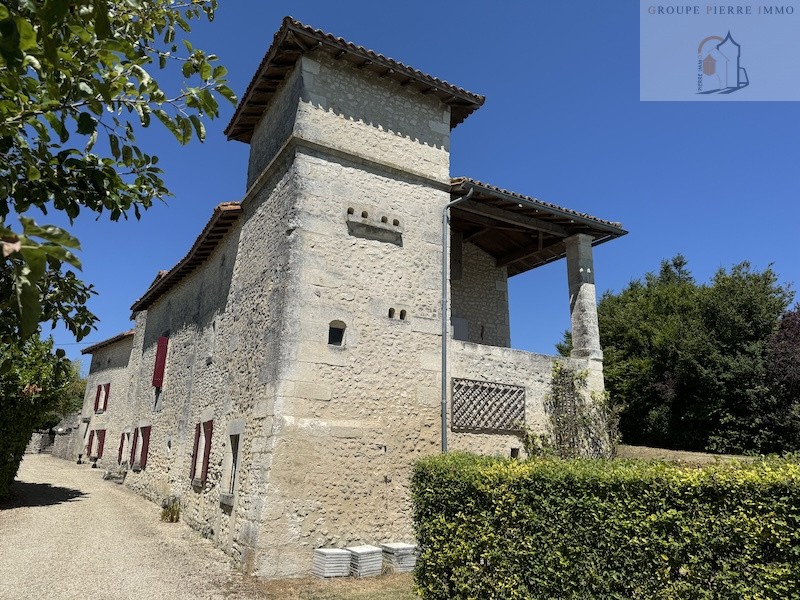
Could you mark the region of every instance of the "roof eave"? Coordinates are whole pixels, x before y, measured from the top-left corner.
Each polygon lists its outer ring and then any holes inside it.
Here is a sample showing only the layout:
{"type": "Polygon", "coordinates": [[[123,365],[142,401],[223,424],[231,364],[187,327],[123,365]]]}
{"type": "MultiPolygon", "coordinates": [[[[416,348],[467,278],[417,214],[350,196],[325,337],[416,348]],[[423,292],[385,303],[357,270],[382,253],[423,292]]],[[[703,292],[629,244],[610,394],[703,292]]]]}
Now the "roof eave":
{"type": "Polygon", "coordinates": [[[338,59],[343,58],[383,77],[392,79],[405,86],[412,85],[422,94],[434,94],[444,103],[451,107],[451,129],[459,124],[484,103],[485,98],[444,81],[421,72],[395,60],[303,24],[289,17],[285,17],[269,48],[251,81],[224,132],[228,139],[249,143],[255,126],[271,101],[271,96],[294,68],[302,54],[321,50],[326,51],[338,59]],[[261,102],[257,110],[247,115],[252,98],[266,78],[266,74],[271,69],[281,70],[283,74],[274,74],[268,83],[260,91],[270,97],[265,102],[261,102]]]}

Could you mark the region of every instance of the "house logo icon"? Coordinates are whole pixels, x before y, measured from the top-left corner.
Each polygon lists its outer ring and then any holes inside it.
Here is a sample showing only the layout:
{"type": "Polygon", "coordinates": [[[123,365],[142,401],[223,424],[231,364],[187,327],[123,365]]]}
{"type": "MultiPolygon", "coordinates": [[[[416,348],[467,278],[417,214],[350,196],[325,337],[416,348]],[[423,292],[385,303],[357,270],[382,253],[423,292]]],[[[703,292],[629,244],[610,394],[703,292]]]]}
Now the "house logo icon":
{"type": "Polygon", "coordinates": [[[729,30],[725,38],[717,36],[709,36],[702,40],[698,46],[697,73],[697,94],[730,94],[750,85],[746,69],[740,65],[741,47],[733,38],[729,30]]]}

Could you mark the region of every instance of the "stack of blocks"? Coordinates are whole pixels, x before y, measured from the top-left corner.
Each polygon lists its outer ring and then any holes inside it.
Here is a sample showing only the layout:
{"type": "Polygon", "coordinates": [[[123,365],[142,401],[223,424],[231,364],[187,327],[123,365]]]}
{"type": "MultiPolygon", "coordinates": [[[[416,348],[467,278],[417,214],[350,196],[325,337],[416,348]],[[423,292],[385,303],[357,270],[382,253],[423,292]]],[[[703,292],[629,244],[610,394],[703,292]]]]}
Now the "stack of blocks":
{"type": "Polygon", "coordinates": [[[382,550],[383,560],[390,570],[397,573],[404,573],[413,571],[415,567],[417,555],[416,545],[403,543],[387,543],[382,545],[382,550]]]}
{"type": "Polygon", "coordinates": [[[315,549],[312,567],[312,574],[318,577],[326,578],[329,577],[344,577],[350,575],[351,557],[351,553],[346,550],[327,548],[315,549]]]}
{"type": "Polygon", "coordinates": [[[351,555],[351,561],[350,566],[351,574],[357,577],[368,577],[382,574],[383,562],[381,548],[370,545],[362,545],[347,548],[351,555]]]}

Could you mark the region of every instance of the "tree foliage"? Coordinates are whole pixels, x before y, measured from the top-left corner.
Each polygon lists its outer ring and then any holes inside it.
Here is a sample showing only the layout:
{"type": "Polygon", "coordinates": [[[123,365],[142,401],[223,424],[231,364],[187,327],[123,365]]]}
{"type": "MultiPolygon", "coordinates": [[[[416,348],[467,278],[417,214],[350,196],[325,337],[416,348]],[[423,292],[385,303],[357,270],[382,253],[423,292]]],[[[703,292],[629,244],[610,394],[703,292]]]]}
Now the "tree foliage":
{"type": "Polygon", "coordinates": [[[0,236],[3,264],[0,287],[0,340],[32,336],[43,322],[64,323],[79,340],[90,332],[96,318],[84,307],[93,290],[75,275],[81,264],[75,254],[80,242],[62,228],[37,224],[30,213],[61,211],[72,221],[84,210],[116,220],[133,214],[136,218],[156,200],[169,196],[156,157],[138,146],[135,132],[157,120],[182,144],[206,137],[202,117],[217,118],[219,97],[236,102],[225,82],[226,68],[216,64],[217,57],[196,48],[185,37],[193,20],[213,18],[217,0],[11,0],[0,6],[0,236]],[[164,89],[153,76],[158,73],[165,76],[179,69],[184,83],[174,90],[164,89]]]}
{"type": "Polygon", "coordinates": [[[63,350],[53,351],[52,339],[43,341],[33,336],[18,344],[0,344],[0,360],[10,366],[0,374],[0,498],[6,496],[20,464],[27,444],[33,432],[46,423],[51,411],[57,411],[68,396],[77,374],[71,363],[65,359],[63,350]]]}
{"type": "Polygon", "coordinates": [[[631,282],[620,294],[606,293],[599,302],[598,311],[607,385],[612,395],[626,406],[620,425],[625,442],[676,448],[725,452],[774,452],[798,448],[796,434],[786,429],[778,415],[791,413],[795,401],[776,387],[771,365],[778,353],[771,348],[784,347],[782,357],[792,353],[787,347],[791,335],[775,338],[780,318],[794,296],[788,287],[780,284],[771,268],[756,272],[747,262],[717,272],[709,284],[697,285],[682,255],[662,263],[660,271],[631,282]]]}

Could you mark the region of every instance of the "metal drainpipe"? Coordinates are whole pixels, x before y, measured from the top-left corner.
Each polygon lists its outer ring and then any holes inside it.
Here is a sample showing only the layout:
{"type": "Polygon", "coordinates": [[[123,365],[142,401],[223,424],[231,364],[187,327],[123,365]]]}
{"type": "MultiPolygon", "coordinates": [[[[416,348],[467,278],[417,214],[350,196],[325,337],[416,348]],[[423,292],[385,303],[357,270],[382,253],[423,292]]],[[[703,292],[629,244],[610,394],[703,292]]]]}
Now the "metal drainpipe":
{"type": "Polygon", "coordinates": [[[448,303],[448,275],[449,251],[448,247],[449,235],[449,209],[455,205],[469,199],[474,193],[474,188],[470,188],[466,195],[445,205],[442,212],[442,286],[441,309],[441,324],[442,328],[441,347],[441,439],[442,454],[448,451],[447,435],[447,355],[448,333],[447,313],[448,303]]]}

